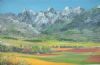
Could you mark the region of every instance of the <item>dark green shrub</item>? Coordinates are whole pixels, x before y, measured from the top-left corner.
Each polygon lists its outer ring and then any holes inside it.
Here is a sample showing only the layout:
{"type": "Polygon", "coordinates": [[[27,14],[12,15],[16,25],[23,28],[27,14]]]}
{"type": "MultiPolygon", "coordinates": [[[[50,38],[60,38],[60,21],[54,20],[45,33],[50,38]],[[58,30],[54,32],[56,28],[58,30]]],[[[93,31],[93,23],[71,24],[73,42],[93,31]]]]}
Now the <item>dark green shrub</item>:
{"type": "Polygon", "coordinates": [[[51,48],[46,46],[33,46],[32,49],[33,53],[37,53],[42,54],[43,53],[47,53],[51,52],[51,48]]]}
{"type": "Polygon", "coordinates": [[[17,38],[11,37],[1,37],[4,39],[8,39],[19,40],[17,38]]]}
{"type": "Polygon", "coordinates": [[[9,46],[3,45],[0,44],[0,51],[3,52],[11,51],[11,48],[9,46]]]}

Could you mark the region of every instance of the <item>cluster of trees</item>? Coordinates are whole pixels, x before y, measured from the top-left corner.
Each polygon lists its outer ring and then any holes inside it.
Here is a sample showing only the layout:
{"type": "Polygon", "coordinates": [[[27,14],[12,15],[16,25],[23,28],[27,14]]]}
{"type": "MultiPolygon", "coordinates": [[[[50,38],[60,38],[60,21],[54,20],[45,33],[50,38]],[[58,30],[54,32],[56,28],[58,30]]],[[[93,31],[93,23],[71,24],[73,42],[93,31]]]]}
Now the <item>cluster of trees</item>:
{"type": "Polygon", "coordinates": [[[14,52],[19,52],[23,49],[12,46],[8,46],[0,44],[0,51],[3,52],[11,52],[16,51],[14,52]]]}
{"type": "Polygon", "coordinates": [[[0,43],[0,52],[17,52],[24,53],[37,54],[48,53],[52,51],[50,47],[46,46],[40,46],[36,45],[38,46],[26,47],[20,48],[12,46],[1,45],[0,43]]]}
{"type": "Polygon", "coordinates": [[[51,48],[47,46],[33,46],[32,48],[32,52],[39,54],[45,53],[49,53],[52,52],[51,48]]]}

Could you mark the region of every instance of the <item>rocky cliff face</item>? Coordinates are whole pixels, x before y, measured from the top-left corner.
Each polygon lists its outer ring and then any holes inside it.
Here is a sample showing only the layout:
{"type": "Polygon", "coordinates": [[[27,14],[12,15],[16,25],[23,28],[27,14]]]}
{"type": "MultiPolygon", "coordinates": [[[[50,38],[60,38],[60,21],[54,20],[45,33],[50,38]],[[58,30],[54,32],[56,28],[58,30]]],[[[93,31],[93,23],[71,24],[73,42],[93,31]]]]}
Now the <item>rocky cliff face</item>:
{"type": "MultiPolygon", "coordinates": [[[[53,8],[49,8],[45,11],[35,12],[34,11],[25,9],[24,11],[18,14],[10,13],[0,14],[0,34],[14,35],[18,36],[17,35],[21,36],[19,35],[26,36],[32,36],[42,34],[49,34],[54,33],[64,32],[70,30],[77,30],[81,33],[87,33],[86,35],[94,33],[99,33],[94,35],[99,35],[100,29],[100,7],[98,6],[90,10],[86,10],[80,7],[75,8],[65,7],[65,9],[61,11],[58,11],[53,8]]],[[[62,34],[64,33],[60,33],[62,34]]]]}

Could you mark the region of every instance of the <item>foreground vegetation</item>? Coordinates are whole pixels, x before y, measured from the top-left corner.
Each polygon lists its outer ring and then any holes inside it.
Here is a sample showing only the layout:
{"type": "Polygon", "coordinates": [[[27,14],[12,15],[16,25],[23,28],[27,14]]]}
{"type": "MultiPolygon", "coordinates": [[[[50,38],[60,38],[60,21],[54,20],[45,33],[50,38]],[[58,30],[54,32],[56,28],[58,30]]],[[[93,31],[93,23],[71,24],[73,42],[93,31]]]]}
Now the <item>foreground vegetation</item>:
{"type": "MultiPolygon", "coordinates": [[[[91,64],[100,64],[100,62],[87,62],[87,60],[90,56],[95,55],[100,55],[100,52],[86,52],[82,53],[70,52],[65,51],[61,52],[56,52],[55,49],[60,48],[60,49],[65,48],[72,48],[76,49],[81,48],[99,48],[100,44],[99,42],[81,42],[65,41],[51,40],[31,39],[16,38],[6,37],[0,37],[0,65],[27,65],[25,64],[29,65],[28,64],[24,62],[27,62],[23,60],[23,59],[27,60],[28,58],[28,62],[30,60],[31,62],[34,58],[34,60],[39,59],[36,61],[38,61],[43,62],[41,61],[39,60],[43,60],[44,63],[45,60],[45,63],[51,62],[54,62],[52,63],[54,64],[50,63],[53,65],[53,64],[55,65],[57,64],[55,63],[72,63],[72,65],[74,64],[78,65],[91,64]],[[16,59],[13,62],[8,59],[16,59]],[[21,60],[17,61],[19,58],[23,58],[21,60]],[[39,41],[40,40],[42,41],[39,41]],[[18,62],[15,62],[16,61],[18,62]]],[[[31,65],[34,65],[33,61],[31,65]]],[[[66,64],[60,64],[63,65],[68,65],[66,64]]],[[[57,65],[61,65],[59,64],[58,64],[57,65]]],[[[31,63],[30,61],[29,63],[31,63]]]]}
{"type": "Polygon", "coordinates": [[[0,54],[0,65],[30,65],[26,63],[25,64],[24,60],[22,60],[15,56],[7,55],[8,54],[4,55],[1,53],[0,54]]]}

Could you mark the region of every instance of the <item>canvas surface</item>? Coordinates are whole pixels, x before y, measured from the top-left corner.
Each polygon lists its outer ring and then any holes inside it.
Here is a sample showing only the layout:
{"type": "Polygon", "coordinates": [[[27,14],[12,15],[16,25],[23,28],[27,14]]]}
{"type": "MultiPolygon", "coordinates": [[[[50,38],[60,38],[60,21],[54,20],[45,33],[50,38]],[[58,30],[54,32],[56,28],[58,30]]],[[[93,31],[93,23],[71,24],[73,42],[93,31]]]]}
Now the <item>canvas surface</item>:
{"type": "Polygon", "coordinates": [[[100,0],[0,0],[0,65],[100,65],[100,0]]]}

